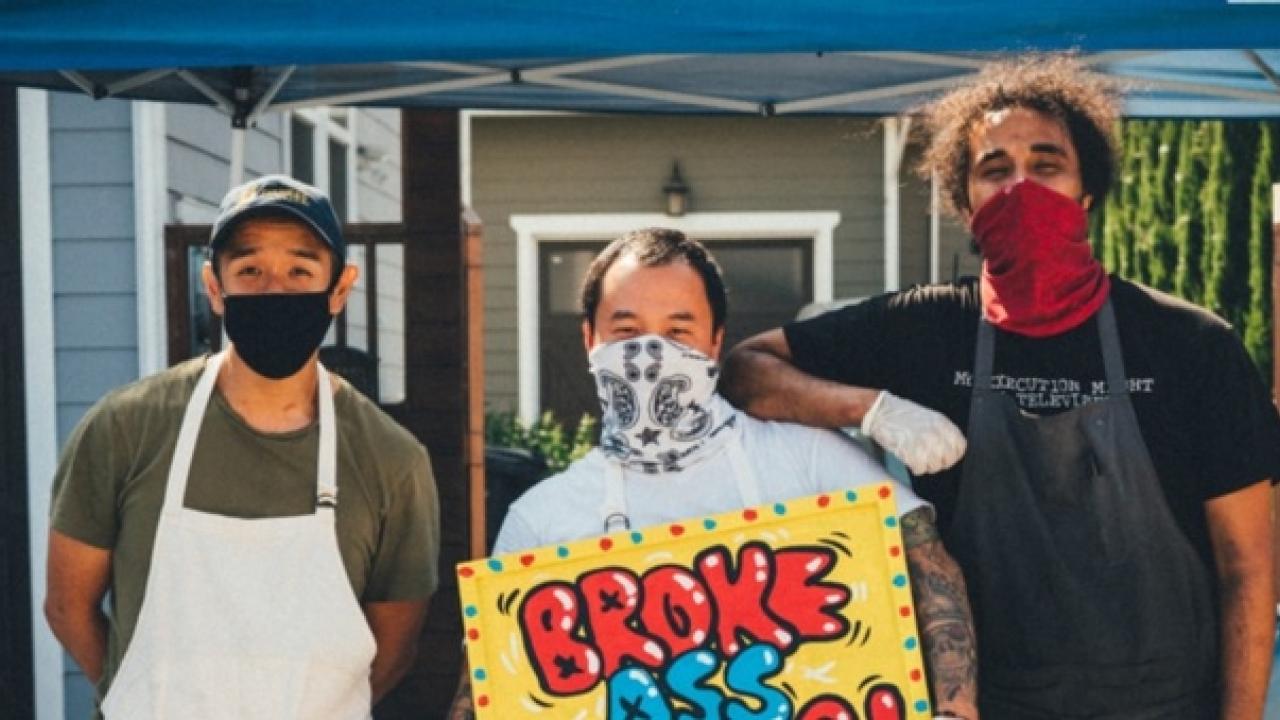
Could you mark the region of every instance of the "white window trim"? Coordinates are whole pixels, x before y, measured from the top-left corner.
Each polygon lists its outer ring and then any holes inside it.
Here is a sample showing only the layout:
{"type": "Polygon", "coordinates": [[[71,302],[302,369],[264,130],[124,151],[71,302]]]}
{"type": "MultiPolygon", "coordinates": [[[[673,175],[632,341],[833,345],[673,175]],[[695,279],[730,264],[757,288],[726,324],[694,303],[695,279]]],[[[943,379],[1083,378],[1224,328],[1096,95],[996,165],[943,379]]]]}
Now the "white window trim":
{"type": "Polygon", "coordinates": [[[812,302],[830,302],[833,298],[833,234],[842,217],[837,211],[819,212],[777,212],[693,213],[677,218],[655,213],[637,214],[563,214],[511,215],[509,224],[516,233],[517,314],[518,412],[523,422],[533,423],[540,412],[540,385],[539,328],[540,306],[538,255],[539,243],[546,241],[580,241],[607,240],[637,228],[658,226],[676,229],[695,239],[746,239],[807,238],[812,240],[812,302]]]}
{"type": "Polygon", "coordinates": [[[56,465],[57,441],[56,373],[54,339],[51,168],[48,95],[46,91],[22,89],[18,90],[18,115],[20,170],[21,233],[25,393],[27,436],[28,499],[34,688],[36,718],[60,718],[65,715],[63,650],[50,631],[42,612],[46,574],[48,524],[52,483],[56,465]]]}
{"type": "Polygon", "coordinates": [[[143,377],[167,368],[167,325],[165,285],[151,280],[165,277],[164,227],[168,216],[168,185],[166,151],[166,112],[163,103],[136,101],[132,103],[132,136],[134,149],[135,254],[137,283],[139,376],[143,377]]]}
{"type": "Polygon", "coordinates": [[[343,126],[333,120],[328,106],[312,108],[296,109],[286,116],[285,128],[286,166],[292,176],[293,171],[291,118],[296,118],[312,126],[314,130],[312,148],[315,177],[311,183],[326,193],[332,192],[329,168],[330,152],[329,141],[333,140],[344,146],[346,169],[347,218],[341,218],[345,222],[355,222],[359,216],[358,200],[357,129],[359,111],[356,107],[348,108],[347,127],[343,126]]]}

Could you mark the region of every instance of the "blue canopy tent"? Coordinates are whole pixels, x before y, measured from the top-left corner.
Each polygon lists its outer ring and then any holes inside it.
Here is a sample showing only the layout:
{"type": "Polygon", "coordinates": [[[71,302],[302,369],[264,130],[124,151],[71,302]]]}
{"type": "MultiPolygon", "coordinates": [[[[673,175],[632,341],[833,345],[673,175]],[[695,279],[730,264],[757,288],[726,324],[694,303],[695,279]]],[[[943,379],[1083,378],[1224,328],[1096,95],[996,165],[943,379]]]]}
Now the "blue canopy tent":
{"type": "Polygon", "coordinates": [[[153,1],[0,2],[0,82],[166,101],[214,103],[241,125],[263,112],[319,104],[574,110],[615,112],[886,115],[900,112],[963,78],[994,53],[1077,48],[1097,67],[1131,84],[1130,115],[1246,117],[1280,115],[1280,4],[1273,0],[1052,0],[1030,4],[1016,0],[887,2],[731,0],[577,3],[554,0],[420,3],[401,0],[380,3],[228,0],[199,6],[153,1]]]}

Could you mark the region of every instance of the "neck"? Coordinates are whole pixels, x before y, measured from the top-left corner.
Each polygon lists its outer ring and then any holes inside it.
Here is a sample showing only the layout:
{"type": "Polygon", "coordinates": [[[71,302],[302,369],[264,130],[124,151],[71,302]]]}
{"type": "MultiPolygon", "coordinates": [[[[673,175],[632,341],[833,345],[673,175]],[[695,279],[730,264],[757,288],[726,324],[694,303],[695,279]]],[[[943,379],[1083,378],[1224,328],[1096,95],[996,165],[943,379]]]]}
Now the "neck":
{"type": "Polygon", "coordinates": [[[253,371],[238,355],[232,344],[219,373],[217,388],[231,407],[250,427],[263,432],[287,432],[305,428],[316,419],[317,375],[318,363],[314,355],[301,370],[292,376],[278,380],[264,377],[253,371]]]}

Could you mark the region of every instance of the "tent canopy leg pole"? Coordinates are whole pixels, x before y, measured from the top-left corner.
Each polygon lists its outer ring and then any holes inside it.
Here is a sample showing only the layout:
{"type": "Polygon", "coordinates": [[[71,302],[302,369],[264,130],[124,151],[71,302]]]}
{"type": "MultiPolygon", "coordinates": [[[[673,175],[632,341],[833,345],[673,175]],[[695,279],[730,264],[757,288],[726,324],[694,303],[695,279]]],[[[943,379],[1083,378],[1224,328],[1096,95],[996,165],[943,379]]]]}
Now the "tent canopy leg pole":
{"type": "Polygon", "coordinates": [[[232,128],[231,133],[231,141],[229,187],[236,187],[244,181],[245,163],[246,129],[242,128],[232,128]]]}
{"type": "Polygon", "coordinates": [[[911,124],[911,117],[885,118],[884,125],[884,260],[884,288],[886,292],[898,290],[901,284],[900,277],[900,168],[911,124]]]}

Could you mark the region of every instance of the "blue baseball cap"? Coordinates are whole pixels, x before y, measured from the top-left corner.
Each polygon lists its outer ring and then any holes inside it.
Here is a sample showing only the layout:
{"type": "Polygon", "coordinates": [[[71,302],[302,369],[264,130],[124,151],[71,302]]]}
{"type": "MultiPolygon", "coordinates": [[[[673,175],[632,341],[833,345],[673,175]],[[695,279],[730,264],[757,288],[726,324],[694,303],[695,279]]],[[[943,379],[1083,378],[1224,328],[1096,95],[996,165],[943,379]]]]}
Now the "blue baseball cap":
{"type": "Polygon", "coordinates": [[[269,175],[248,182],[230,190],[221,201],[218,216],[214,223],[208,247],[214,253],[232,236],[238,224],[248,219],[264,217],[279,217],[292,218],[302,221],[324,242],[330,247],[342,265],[346,262],[347,250],[340,222],[328,196],[317,188],[284,175],[269,175]]]}

